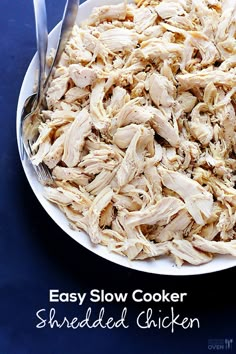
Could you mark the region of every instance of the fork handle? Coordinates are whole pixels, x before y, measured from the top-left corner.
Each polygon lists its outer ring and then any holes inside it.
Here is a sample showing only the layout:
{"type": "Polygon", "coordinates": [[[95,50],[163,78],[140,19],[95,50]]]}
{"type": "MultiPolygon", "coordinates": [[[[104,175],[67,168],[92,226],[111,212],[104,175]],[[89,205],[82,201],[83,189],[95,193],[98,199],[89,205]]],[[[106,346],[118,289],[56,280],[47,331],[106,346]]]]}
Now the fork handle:
{"type": "Polygon", "coordinates": [[[56,53],[52,64],[49,70],[49,71],[48,75],[44,84],[44,92],[46,92],[51,80],[53,72],[53,68],[55,68],[58,63],[63,52],[65,48],[66,43],[68,40],[70,36],[78,12],[79,0],[67,0],[64,11],[63,16],[61,23],[61,26],[60,33],[57,45],[56,53]]]}
{"type": "Polygon", "coordinates": [[[48,43],[47,17],[46,10],[45,0],[33,0],[34,6],[35,22],[36,30],[37,48],[39,65],[38,80],[38,85],[37,96],[36,101],[39,105],[41,101],[43,96],[43,89],[45,78],[46,59],[48,43]]]}

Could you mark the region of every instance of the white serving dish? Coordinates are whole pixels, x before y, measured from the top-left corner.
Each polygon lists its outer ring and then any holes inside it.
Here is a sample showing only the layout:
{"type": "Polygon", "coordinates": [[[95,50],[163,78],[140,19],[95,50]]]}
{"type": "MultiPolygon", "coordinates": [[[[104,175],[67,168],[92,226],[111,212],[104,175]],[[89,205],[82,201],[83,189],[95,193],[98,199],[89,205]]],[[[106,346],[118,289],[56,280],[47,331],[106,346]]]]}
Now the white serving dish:
{"type": "MultiPolygon", "coordinates": [[[[134,261],[130,261],[126,258],[116,254],[109,252],[107,248],[99,245],[93,245],[86,233],[82,231],[80,232],[72,230],[69,226],[68,221],[62,212],[57,207],[46,200],[43,195],[43,187],[38,181],[32,168],[27,159],[23,159],[22,163],[26,176],[32,189],[42,206],[61,229],[63,230],[71,237],[80,244],[92,252],[110,261],[128,268],[144,272],[168,275],[194,275],[214,272],[236,266],[236,258],[229,256],[216,256],[210,263],[198,266],[185,265],[178,269],[174,264],[172,259],[167,257],[162,257],[156,260],[134,261]]],[[[25,99],[32,93],[37,65],[36,54],[30,64],[23,81],[19,97],[17,111],[17,117],[16,121],[17,127],[17,135],[18,147],[19,145],[19,128],[21,112],[25,99]]],[[[92,0],[88,0],[80,6],[78,16],[78,23],[79,23],[88,17],[94,7],[113,3],[119,3],[121,0],[92,0]]],[[[49,49],[55,47],[59,33],[60,25],[58,24],[49,35],[49,49]]]]}

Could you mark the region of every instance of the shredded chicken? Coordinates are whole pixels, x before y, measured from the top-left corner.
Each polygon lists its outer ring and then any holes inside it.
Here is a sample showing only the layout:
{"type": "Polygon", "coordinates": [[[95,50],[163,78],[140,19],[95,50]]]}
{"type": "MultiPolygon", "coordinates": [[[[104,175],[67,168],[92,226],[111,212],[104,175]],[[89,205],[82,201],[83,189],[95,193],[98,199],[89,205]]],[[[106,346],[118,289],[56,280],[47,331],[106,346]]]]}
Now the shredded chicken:
{"type": "Polygon", "coordinates": [[[142,1],[127,4],[125,0],[117,5],[108,5],[95,8],[89,18],[80,27],[76,26],[62,56],[46,95],[47,107],[41,114],[43,121],[38,128],[38,138],[34,145],[32,162],[36,165],[43,162],[51,169],[55,185],[45,188],[45,197],[60,208],[75,229],[82,229],[88,233],[93,243],[99,243],[132,260],[171,255],[178,266],[186,262],[193,265],[199,265],[211,261],[214,254],[228,254],[236,256],[236,79],[236,2],[232,0],[174,0],[142,1]]]}

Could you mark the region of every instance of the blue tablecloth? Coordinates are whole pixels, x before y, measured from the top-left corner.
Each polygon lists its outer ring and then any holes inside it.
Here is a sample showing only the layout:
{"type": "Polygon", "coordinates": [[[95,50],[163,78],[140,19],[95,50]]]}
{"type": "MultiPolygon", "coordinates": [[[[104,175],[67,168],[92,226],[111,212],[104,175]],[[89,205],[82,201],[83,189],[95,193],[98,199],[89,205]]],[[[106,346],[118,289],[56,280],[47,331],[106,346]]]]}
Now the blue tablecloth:
{"type": "MultiPolygon", "coordinates": [[[[19,0],[15,1],[1,0],[0,5],[1,50],[0,61],[1,74],[0,83],[0,114],[1,118],[0,141],[0,301],[0,354],[114,354],[118,353],[183,354],[193,353],[204,354],[217,349],[214,345],[222,345],[222,341],[230,340],[230,349],[225,345],[224,349],[218,349],[236,353],[236,291],[234,286],[236,277],[236,268],[208,275],[189,277],[172,277],[147,274],[126,269],[102,259],[81,247],[61,230],[50,218],[39,204],[29,186],[23,172],[16,145],[15,126],[15,115],[18,95],[26,69],[35,51],[35,40],[34,21],[32,0],[19,0]],[[44,307],[48,311],[52,306],[48,300],[49,289],[58,289],[65,292],[88,292],[93,289],[103,289],[107,292],[129,292],[129,299],[126,304],[112,302],[105,305],[107,314],[119,318],[122,307],[127,306],[128,314],[129,328],[106,329],[98,328],[90,329],[86,327],[74,330],[65,328],[36,328],[38,321],[35,313],[44,307]],[[201,328],[185,329],[179,328],[173,333],[166,329],[141,329],[134,324],[139,312],[151,306],[156,311],[170,311],[169,304],[147,303],[135,303],[130,297],[134,289],[142,289],[146,292],[152,293],[159,292],[164,289],[168,292],[184,292],[189,293],[184,303],[176,305],[176,312],[188,317],[199,317],[201,328]]],[[[81,316],[87,307],[91,305],[95,318],[103,304],[95,303],[91,304],[87,301],[82,307],[74,303],[54,304],[58,318],[81,316]]],[[[49,27],[53,28],[62,15],[65,0],[47,0],[49,27]]]]}

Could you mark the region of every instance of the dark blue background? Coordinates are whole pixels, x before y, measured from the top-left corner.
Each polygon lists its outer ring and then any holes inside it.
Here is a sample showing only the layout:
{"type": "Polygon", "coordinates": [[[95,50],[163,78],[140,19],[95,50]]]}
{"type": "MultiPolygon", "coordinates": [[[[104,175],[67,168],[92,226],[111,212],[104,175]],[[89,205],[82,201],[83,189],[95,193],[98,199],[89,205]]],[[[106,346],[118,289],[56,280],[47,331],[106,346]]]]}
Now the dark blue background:
{"type": "MultiPolygon", "coordinates": [[[[152,275],[125,269],[100,258],[81,247],[57,227],[42,208],[34,196],[25,178],[17,151],[15,131],[15,115],[18,95],[26,69],[35,51],[35,38],[32,0],[20,0],[14,1],[0,0],[0,25],[1,47],[0,64],[1,71],[0,88],[0,111],[1,117],[0,140],[0,292],[0,354],[65,354],[122,353],[179,354],[196,353],[201,354],[210,353],[207,347],[208,339],[234,338],[234,344],[232,352],[236,353],[236,295],[235,284],[236,268],[208,275],[189,277],[173,277],[152,275]],[[167,330],[139,330],[133,323],[138,312],[145,308],[144,304],[138,305],[130,301],[128,305],[130,328],[113,330],[91,329],[70,330],[62,329],[36,329],[36,311],[41,308],[50,308],[48,301],[48,290],[54,288],[63,291],[88,292],[94,288],[131,293],[136,287],[151,292],[158,292],[162,289],[174,292],[188,292],[188,297],[183,304],[175,308],[184,316],[199,317],[202,327],[197,330],[179,330],[172,334],[167,330]]],[[[64,0],[47,0],[48,16],[50,29],[60,20],[64,6],[64,0]]],[[[56,306],[58,316],[79,316],[79,312],[84,310],[75,305],[56,306]]],[[[119,304],[113,304],[106,307],[109,314],[118,317],[123,306],[119,304]]],[[[93,305],[94,312],[98,311],[100,305],[93,305]]],[[[158,310],[160,305],[151,304],[154,309],[158,310]]],[[[161,306],[163,311],[168,308],[161,306]]]]}

